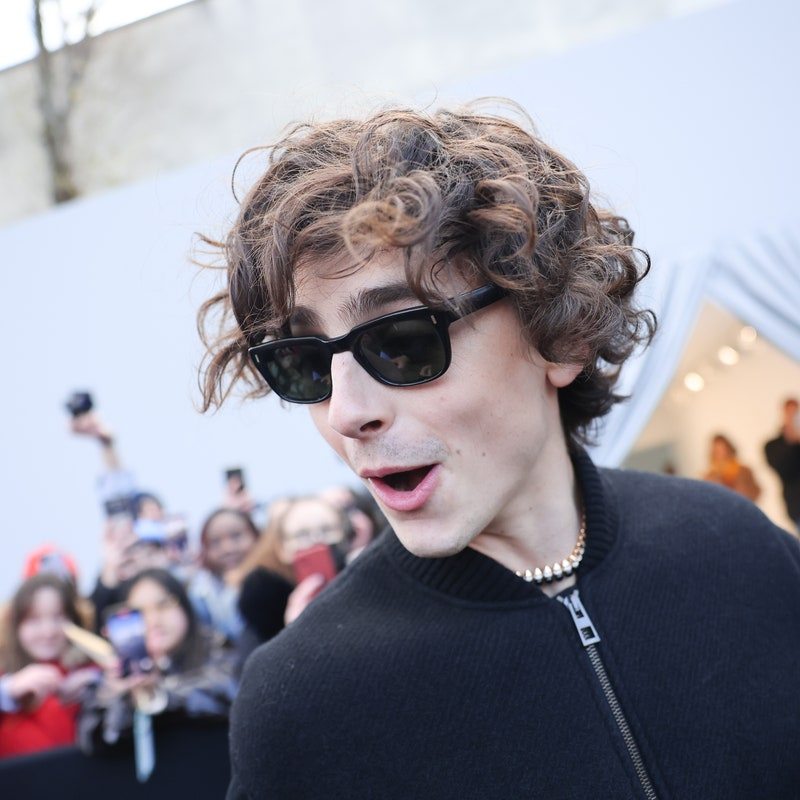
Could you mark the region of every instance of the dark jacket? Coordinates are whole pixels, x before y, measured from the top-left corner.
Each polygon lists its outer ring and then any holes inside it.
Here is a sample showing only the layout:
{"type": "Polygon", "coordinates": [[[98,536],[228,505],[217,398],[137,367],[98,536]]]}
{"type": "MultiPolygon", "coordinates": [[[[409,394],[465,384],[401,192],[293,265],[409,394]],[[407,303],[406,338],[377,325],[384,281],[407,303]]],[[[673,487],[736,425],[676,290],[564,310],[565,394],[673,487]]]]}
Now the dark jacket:
{"type": "Polygon", "coordinates": [[[786,800],[800,796],[800,695],[795,684],[800,656],[800,553],[797,542],[769,522],[748,500],[708,484],[643,474],[596,470],[586,456],[575,463],[586,503],[588,540],[573,613],[559,598],[550,598],[496,562],[469,548],[450,558],[422,559],[410,555],[390,533],[327,588],[297,622],[250,657],[231,719],[232,783],[228,798],[341,798],[497,800],[524,798],[607,800],[653,797],[692,800],[786,800]]]}

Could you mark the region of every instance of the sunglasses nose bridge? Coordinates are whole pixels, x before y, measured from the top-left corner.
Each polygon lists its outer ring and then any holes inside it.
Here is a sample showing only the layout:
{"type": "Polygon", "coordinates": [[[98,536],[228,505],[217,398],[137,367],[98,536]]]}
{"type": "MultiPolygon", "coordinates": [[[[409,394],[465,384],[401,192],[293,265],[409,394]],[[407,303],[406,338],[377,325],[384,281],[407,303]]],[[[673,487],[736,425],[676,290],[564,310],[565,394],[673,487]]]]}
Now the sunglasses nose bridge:
{"type": "Polygon", "coordinates": [[[326,348],[331,357],[336,354],[342,353],[348,351],[353,352],[359,336],[359,331],[350,331],[342,336],[325,341],[326,348]]]}
{"type": "Polygon", "coordinates": [[[353,330],[339,337],[325,342],[328,357],[329,369],[332,376],[335,370],[333,363],[333,356],[348,352],[361,367],[371,374],[373,373],[360,350],[358,346],[363,331],[353,330]]]}

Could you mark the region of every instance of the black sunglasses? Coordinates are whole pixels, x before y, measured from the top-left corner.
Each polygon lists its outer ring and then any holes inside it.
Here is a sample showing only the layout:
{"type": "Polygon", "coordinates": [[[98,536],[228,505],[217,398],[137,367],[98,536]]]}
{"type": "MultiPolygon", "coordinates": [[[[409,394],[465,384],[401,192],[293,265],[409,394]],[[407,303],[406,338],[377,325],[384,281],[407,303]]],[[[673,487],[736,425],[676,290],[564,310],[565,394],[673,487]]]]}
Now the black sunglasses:
{"type": "Polygon", "coordinates": [[[504,291],[493,285],[487,285],[447,300],[456,308],[464,310],[435,309],[422,306],[384,315],[356,327],[342,336],[330,339],[313,336],[289,337],[249,347],[249,353],[257,369],[278,396],[289,402],[306,404],[322,402],[330,398],[332,389],[331,364],[333,355],[349,350],[366,372],[382,384],[399,387],[423,384],[442,376],[450,365],[451,349],[448,328],[455,321],[495,302],[504,296],[504,291]]]}

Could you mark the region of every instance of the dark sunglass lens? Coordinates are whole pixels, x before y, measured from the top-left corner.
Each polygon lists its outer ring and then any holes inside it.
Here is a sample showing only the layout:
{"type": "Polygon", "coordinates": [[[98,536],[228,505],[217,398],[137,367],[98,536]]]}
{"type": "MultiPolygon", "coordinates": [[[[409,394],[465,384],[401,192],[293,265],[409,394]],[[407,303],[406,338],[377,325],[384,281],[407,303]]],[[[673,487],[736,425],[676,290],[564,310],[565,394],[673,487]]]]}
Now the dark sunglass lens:
{"type": "Polygon", "coordinates": [[[330,392],[331,383],[330,364],[330,357],[325,349],[312,343],[288,343],[270,350],[261,360],[261,364],[268,373],[268,381],[277,394],[288,400],[306,402],[325,398],[330,392]]]}
{"type": "Polygon", "coordinates": [[[362,335],[359,347],[364,357],[379,375],[392,384],[405,385],[423,382],[439,376],[445,370],[446,354],[445,347],[432,321],[428,317],[420,319],[408,319],[391,322],[371,328],[362,335]]]}

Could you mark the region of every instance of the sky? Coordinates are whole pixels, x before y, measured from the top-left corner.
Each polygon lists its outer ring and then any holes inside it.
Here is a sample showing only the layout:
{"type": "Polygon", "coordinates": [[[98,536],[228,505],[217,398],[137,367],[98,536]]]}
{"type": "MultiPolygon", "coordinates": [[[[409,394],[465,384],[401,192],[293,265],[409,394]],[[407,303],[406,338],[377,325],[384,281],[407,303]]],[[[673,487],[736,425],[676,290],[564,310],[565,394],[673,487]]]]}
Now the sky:
{"type": "MultiPolygon", "coordinates": [[[[36,44],[32,28],[32,0],[3,0],[0,4],[0,69],[4,69],[31,59],[36,55],[36,44]]],[[[94,35],[123,26],[163,11],[185,4],[192,0],[94,0],[96,11],[91,30],[94,35]]],[[[60,48],[66,39],[67,43],[73,42],[83,34],[82,27],[73,23],[91,5],[93,0],[44,0],[42,8],[46,46],[51,50],[60,48]],[[65,27],[59,18],[63,15],[65,19],[74,21],[65,27]]]]}

